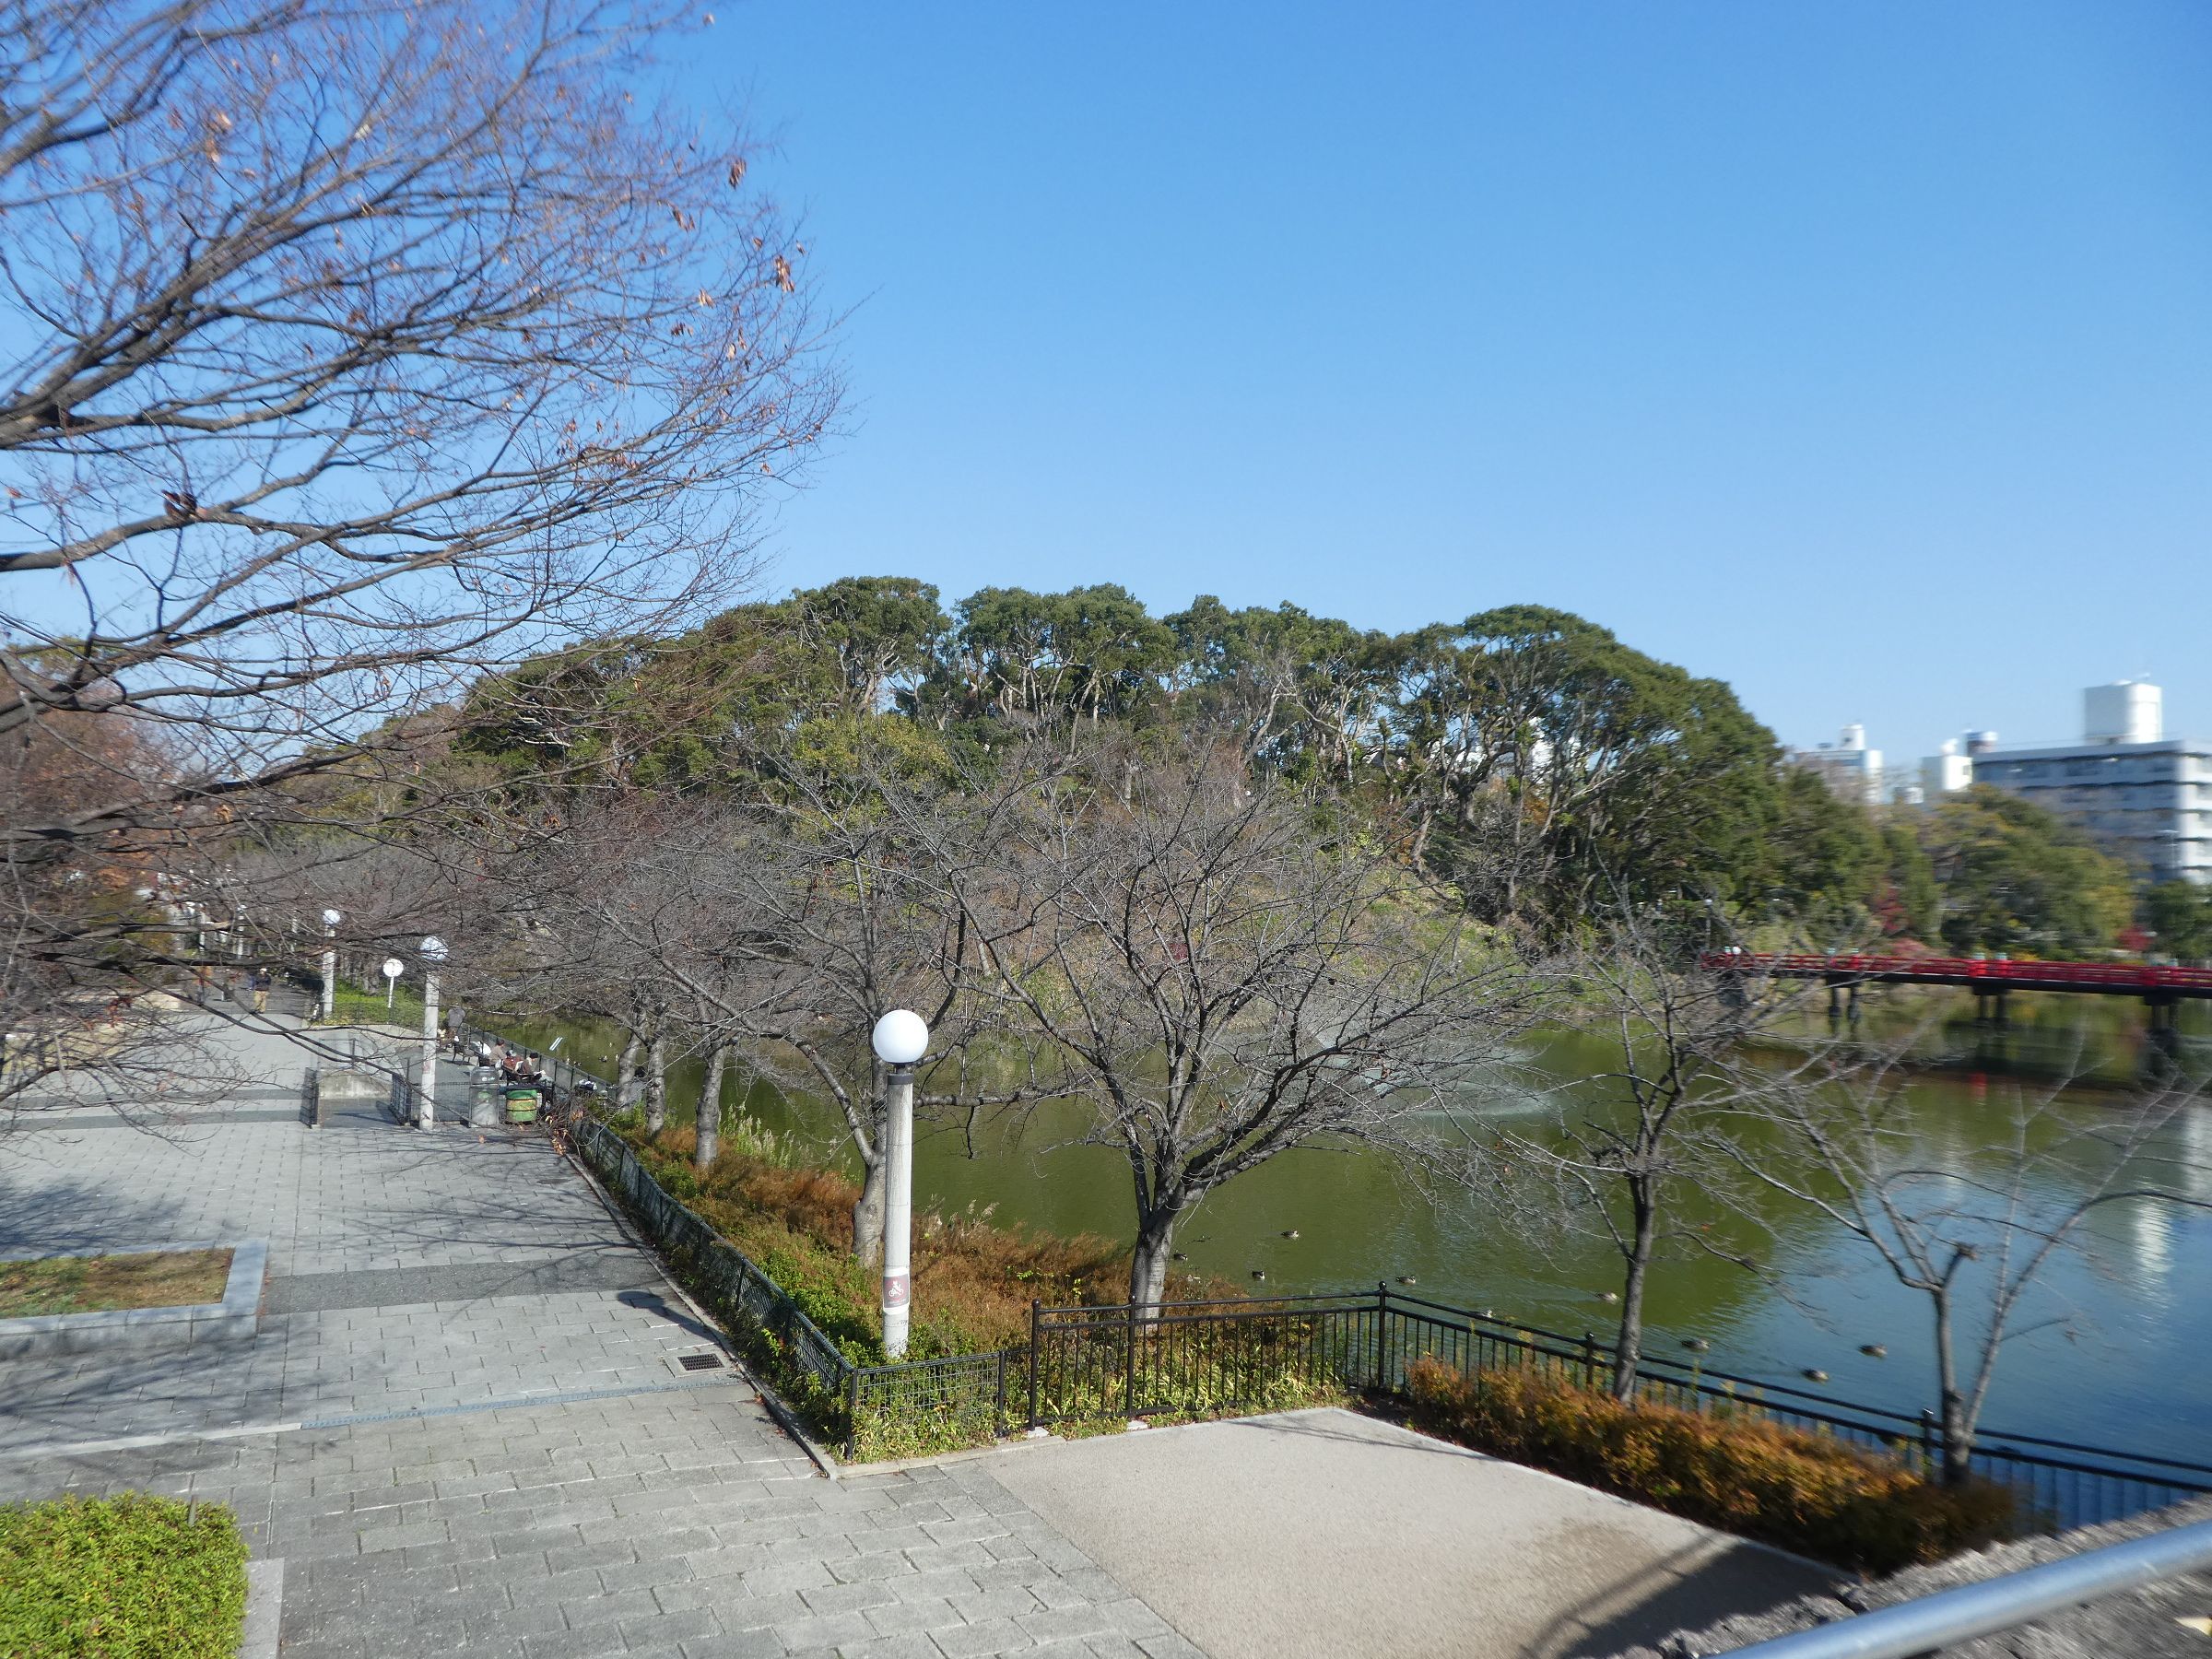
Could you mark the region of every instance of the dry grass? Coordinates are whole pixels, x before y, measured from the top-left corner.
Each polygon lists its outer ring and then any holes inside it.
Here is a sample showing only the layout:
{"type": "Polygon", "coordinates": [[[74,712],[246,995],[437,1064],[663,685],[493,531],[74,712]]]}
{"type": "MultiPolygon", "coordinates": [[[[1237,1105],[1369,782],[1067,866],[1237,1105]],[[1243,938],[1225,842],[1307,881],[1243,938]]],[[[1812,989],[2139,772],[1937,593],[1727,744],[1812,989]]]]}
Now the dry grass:
{"type": "Polygon", "coordinates": [[[0,1264],[0,1318],[9,1318],[211,1303],[220,1301],[228,1280],[232,1253],[226,1249],[79,1257],[57,1257],[0,1264]]]}
{"type": "MultiPolygon", "coordinates": [[[[792,1168],[735,1149],[723,1150],[703,1182],[690,1167],[696,1138],[689,1128],[671,1129],[653,1138],[617,1125],[661,1184],[762,1267],[852,1359],[879,1361],[878,1275],[852,1256],[852,1210],[859,1196],[858,1185],[836,1171],[792,1168]]],[[[911,1359],[990,1351],[1027,1341],[1032,1299],[1053,1304],[1114,1304],[1125,1297],[1130,1259],[1126,1246],[1093,1234],[1061,1239],[996,1223],[986,1210],[947,1216],[929,1211],[915,1216],[912,1249],[913,1293],[911,1359]]]]}
{"type": "Polygon", "coordinates": [[[1850,1568],[1884,1572],[1945,1557],[2007,1535],[2016,1520],[2013,1493],[1985,1481],[1948,1488],[1932,1481],[1905,1459],[1871,1453],[1824,1435],[1782,1427],[1749,1409],[1694,1413],[1649,1402],[1625,1405],[1546,1365],[1465,1374],[1426,1358],[1406,1368],[1415,1423],[1432,1433],[1706,1524],[1850,1568]]]}

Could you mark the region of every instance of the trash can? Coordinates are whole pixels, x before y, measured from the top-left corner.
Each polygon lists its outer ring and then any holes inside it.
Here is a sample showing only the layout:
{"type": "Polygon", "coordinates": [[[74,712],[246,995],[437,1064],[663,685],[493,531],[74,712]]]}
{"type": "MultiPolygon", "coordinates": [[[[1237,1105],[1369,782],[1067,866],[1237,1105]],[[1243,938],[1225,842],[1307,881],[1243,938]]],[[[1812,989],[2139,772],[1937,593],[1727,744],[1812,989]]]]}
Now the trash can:
{"type": "Polygon", "coordinates": [[[472,1127],[484,1128],[497,1126],[500,1120],[500,1100],[496,1069],[479,1065],[472,1068],[470,1075],[470,1124],[472,1127]]]}
{"type": "Polygon", "coordinates": [[[539,1103],[539,1092],[535,1088],[510,1088],[505,1092],[506,1122],[511,1124],[534,1124],[536,1120],[539,1103]]]}

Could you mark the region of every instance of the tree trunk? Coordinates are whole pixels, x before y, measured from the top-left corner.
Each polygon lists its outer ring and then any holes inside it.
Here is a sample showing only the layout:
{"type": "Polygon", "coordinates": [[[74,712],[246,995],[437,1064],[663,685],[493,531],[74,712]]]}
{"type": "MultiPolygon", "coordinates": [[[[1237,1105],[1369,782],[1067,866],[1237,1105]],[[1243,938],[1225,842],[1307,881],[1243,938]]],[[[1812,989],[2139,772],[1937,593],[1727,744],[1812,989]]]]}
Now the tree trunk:
{"type": "Polygon", "coordinates": [[[1139,1317],[1155,1317],[1165,1292],[1171,1259],[1172,1236],[1181,1213],[1174,1207],[1152,1210],[1140,1222],[1133,1254],[1130,1286],[1131,1303],[1138,1309],[1139,1317]]]}
{"type": "Polygon", "coordinates": [[[713,1050],[696,1114],[695,1168],[702,1178],[709,1173],[719,1149],[719,1135],[722,1115],[722,1088],[731,1056],[731,1045],[722,1043],[713,1050]]]}
{"type": "Polygon", "coordinates": [[[864,1181],[860,1198],[853,1208],[853,1254],[861,1262],[872,1265],[881,1262],[886,1218],[886,1168],[879,1143],[875,1156],[864,1155],[864,1181]]]}
{"type": "Polygon", "coordinates": [[[1974,1430],[1967,1417],[1964,1398],[1958,1386],[1948,1298],[1940,1290],[1933,1298],[1936,1324],[1936,1352],[1941,1397],[1940,1418],[1943,1484],[1949,1486],[1962,1485],[1970,1478],[1974,1430]]]}
{"type": "Polygon", "coordinates": [[[642,1039],[633,1030],[629,1035],[617,1067],[617,1092],[616,1108],[618,1112],[627,1110],[637,1102],[640,1079],[638,1066],[643,1049],[642,1039]]]}
{"type": "Polygon", "coordinates": [[[645,1125],[649,1134],[658,1135],[665,1127],[667,1104],[665,1041],[662,1032],[656,1028],[648,1044],[645,1089],[645,1125]]]}
{"type": "Polygon", "coordinates": [[[1644,1295],[1655,1232],[1655,1206],[1646,1195],[1633,1195],[1634,1230],[1624,1285],[1611,1393],[1615,1398],[1625,1403],[1634,1401],[1641,1355],[1644,1295]]]}

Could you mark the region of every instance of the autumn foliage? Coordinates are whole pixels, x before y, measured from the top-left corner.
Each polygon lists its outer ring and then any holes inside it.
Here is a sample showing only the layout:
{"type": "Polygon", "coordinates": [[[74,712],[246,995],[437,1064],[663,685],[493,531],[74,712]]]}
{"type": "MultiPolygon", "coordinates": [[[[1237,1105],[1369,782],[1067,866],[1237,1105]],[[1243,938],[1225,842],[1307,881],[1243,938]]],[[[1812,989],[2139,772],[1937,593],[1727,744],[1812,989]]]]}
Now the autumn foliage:
{"type": "Polygon", "coordinates": [[[1884,1572],[1938,1559],[2008,1535],[2015,1521],[2013,1494],[1989,1483],[1940,1486],[1906,1460],[1858,1449],[1826,1435],[1784,1428],[1747,1406],[1698,1413],[1647,1402],[1625,1404],[1543,1365],[1465,1374],[1426,1358],[1407,1367],[1415,1425],[1440,1436],[1731,1532],[1844,1567],[1884,1572]]]}
{"type": "MultiPolygon", "coordinates": [[[[617,1125],[657,1182],[769,1274],[857,1363],[880,1363],[877,1272],[850,1254],[857,1184],[834,1171],[791,1167],[734,1148],[723,1150],[702,1182],[691,1164],[695,1134],[688,1127],[652,1136],[617,1125]]],[[[946,1216],[924,1211],[915,1216],[912,1247],[914,1290],[910,1356],[917,1359],[989,1351],[1028,1342],[1032,1300],[1053,1305],[1120,1300],[1129,1274],[1126,1248],[1092,1234],[1064,1240],[994,1222],[985,1211],[946,1216]]]]}

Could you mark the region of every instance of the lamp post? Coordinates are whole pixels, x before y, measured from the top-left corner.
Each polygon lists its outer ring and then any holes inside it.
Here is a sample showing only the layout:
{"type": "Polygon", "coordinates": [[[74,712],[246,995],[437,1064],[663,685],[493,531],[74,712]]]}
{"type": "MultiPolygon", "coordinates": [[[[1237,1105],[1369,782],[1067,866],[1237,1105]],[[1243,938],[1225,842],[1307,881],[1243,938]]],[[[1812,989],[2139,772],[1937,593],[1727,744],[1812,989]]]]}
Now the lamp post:
{"type": "Polygon", "coordinates": [[[321,912],[325,931],[325,946],[322,958],[322,980],[319,1020],[325,1025],[333,1020],[335,1010],[335,986],[336,972],[335,932],[343,912],[334,908],[326,908],[321,912]]]}
{"type": "Polygon", "coordinates": [[[434,1125],[439,1004],[439,970],[448,955],[447,947],[439,937],[433,935],[423,937],[419,948],[425,966],[424,1004],[418,1124],[427,1130],[434,1125]]]}
{"type": "Polygon", "coordinates": [[[872,1043],[876,1054],[888,1067],[885,1148],[887,1175],[881,1298],[884,1353],[891,1360],[902,1359],[907,1347],[911,1306],[911,1234],[913,1068],[927,1052],[928,1027],[918,1014],[896,1008],[881,1017],[873,1028],[872,1043]]]}

